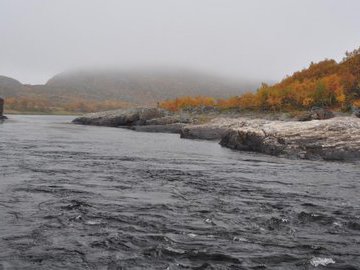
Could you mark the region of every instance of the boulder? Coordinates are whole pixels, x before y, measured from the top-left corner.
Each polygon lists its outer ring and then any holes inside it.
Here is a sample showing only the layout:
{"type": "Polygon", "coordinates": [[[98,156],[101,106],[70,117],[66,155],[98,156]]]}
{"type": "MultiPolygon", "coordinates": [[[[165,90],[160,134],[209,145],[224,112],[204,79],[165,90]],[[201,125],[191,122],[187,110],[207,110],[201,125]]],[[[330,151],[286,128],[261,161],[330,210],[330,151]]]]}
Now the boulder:
{"type": "Polygon", "coordinates": [[[261,130],[254,129],[245,131],[241,130],[229,130],[222,138],[219,145],[225,146],[232,149],[244,151],[251,151],[263,153],[277,156],[281,154],[285,148],[284,143],[284,139],[273,136],[269,136],[261,130]]]}
{"type": "Polygon", "coordinates": [[[314,107],[311,110],[312,115],[312,119],[315,120],[322,120],[329,119],[335,117],[334,113],[333,112],[329,110],[324,108],[314,107]]]}

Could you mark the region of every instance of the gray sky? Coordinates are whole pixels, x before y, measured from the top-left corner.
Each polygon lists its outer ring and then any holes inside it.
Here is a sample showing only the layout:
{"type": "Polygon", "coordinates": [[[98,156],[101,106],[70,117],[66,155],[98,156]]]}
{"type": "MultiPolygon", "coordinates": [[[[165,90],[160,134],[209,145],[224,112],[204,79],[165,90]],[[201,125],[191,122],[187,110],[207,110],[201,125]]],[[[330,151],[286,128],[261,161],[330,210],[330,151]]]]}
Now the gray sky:
{"type": "Polygon", "coordinates": [[[341,59],[345,51],[360,47],[360,0],[355,0],[0,0],[0,74],[16,78],[25,83],[43,83],[52,76],[61,71],[84,67],[151,67],[172,66],[201,70],[231,77],[260,79],[265,80],[278,80],[291,73],[306,66],[312,61],[317,61],[327,58],[341,59]]]}

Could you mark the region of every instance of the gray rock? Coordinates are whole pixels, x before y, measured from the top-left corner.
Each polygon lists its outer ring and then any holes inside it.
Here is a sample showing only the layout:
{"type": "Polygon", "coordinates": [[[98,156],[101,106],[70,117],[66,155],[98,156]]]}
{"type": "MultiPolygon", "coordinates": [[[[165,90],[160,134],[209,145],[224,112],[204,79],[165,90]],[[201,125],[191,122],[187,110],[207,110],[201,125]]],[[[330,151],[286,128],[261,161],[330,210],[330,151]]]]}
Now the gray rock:
{"type": "Polygon", "coordinates": [[[284,142],[285,142],[282,138],[278,138],[274,136],[268,136],[262,130],[256,131],[257,130],[251,131],[233,130],[229,130],[222,138],[219,145],[225,146],[229,148],[244,151],[251,151],[263,153],[271,155],[279,155],[283,152],[285,147],[284,142]]]}
{"type": "Polygon", "coordinates": [[[334,113],[327,109],[318,107],[314,107],[309,111],[304,113],[297,118],[298,121],[305,121],[318,120],[322,120],[329,119],[335,117],[334,113]]]}
{"type": "Polygon", "coordinates": [[[248,123],[248,126],[240,127],[235,127],[221,139],[220,144],[230,148],[241,150],[253,151],[272,155],[288,157],[294,157],[308,159],[341,160],[348,160],[360,158],[360,121],[354,118],[346,117],[340,117],[327,120],[306,122],[308,123],[271,121],[272,122],[258,122],[248,123]]]}
{"type": "Polygon", "coordinates": [[[217,128],[211,127],[211,128],[204,126],[206,127],[196,127],[198,128],[190,127],[185,127],[181,129],[180,133],[180,137],[183,138],[192,139],[213,140],[219,140],[226,132],[227,131],[222,128],[217,128]]]}
{"type": "Polygon", "coordinates": [[[134,126],[130,127],[130,129],[141,132],[145,132],[164,133],[174,133],[178,134],[185,125],[186,124],[178,123],[172,123],[174,124],[158,125],[152,125],[138,126],[134,126]]]}
{"type": "Polygon", "coordinates": [[[353,108],[353,115],[359,118],[360,118],[360,108],[353,108]]]}
{"type": "Polygon", "coordinates": [[[229,126],[226,125],[227,122],[232,123],[233,123],[233,121],[225,118],[226,119],[222,119],[222,122],[219,126],[218,119],[215,119],[206,124],[198,125],[188,125],[181,129],[180,136],[181,138],[192,139],[213,140],[220,140],[225,134],[228,130],[229,126]]]}
{"type": "Polygon", "coordinates": [[[161,109],[155,108],[134,108],[136,109],[122,110],[117,110],[95,113],[86,114],[73,120],[73,123],[78,124],[89,125],[104,126],[113,127],[124,126],[143,125],[149,120],[166,116],[170,114],[169,112],[161,109]]]}
{"type": "Polygon", "coordinates": [[[171,116],[166,116],[158,118],[151,119],[146,121],[145,125],[168,125],[178,123],[182,123],[186,124],[191,123],[191,119],[189,117],[185,117],[180,115],[173,115],[171,116]]]}
{"type": "Polygon", "coordinates": [[[286,122],[282,121],[273,121],[258,119],[237,118],[237,119],[218,118],[207,124],[194,126],[187,126],[182,129],[181,135],[186,138],[207,139],[215,139],[221,137],[220,143],[222,146],[241,151],[252,151],[272,155],[291,158],[312,159],[335,160],[349,160],[360,159],[360,119],[351,117],[337,117],[332,119],[304,122],[290,121],[286,122]]]}
{"type": "Polygon", "coordinates": [[[312,115],[312,119],[315,120],[321,120],[330,119],[336,116],[334,114],[333,112],[329,110],[324,108],[314,107],[311,110],[312,115]]]}

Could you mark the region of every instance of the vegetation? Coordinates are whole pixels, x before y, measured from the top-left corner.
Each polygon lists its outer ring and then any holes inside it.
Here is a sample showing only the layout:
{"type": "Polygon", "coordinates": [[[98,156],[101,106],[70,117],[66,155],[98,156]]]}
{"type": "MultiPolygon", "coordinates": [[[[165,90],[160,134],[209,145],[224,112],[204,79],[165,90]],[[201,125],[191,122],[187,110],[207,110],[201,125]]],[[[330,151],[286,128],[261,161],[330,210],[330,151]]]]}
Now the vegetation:
{"type": "Polygon", "coordinates": [[[61,112],[66,113],[81,113],[92,112],[115,109],[123,108],[127,108],[131,105],[125,102],[116,100],[107,100],[101,101],[84,99],[75,97],[62,100],[54,101],[48,98],[44,97],[7,97],[5,105],[5,110],[8,112],[21,112],[44,113],[57,113],[61,112]]]}
{"type": "Polygon", "coordinates": [[[338,63],[334,60],[325,60],[318,63],[311,63],[309,67],[301,71],[295,73],[291,76],[287,77],[280,82],[271,86],[264,84],[254,93],[248,92],[240,96],[236,96],[228,99],[215,99],[208,97],[185,97],[164,101],[159,104],[160,107],[173,111],[189,108],[190,107],[213,106],[219,109],[229,109],[234,108],[248,110],[279,111],[288,111],[305,110],[315,106],[327,107],[338,110],[348,110],[353,106],[360,107],[360,48],[351,52],[347,52],[342,62],[338,63]]]}
{"type": "Polygon", "coordinates": [[[217,97],[226,97],[239,94],[239,89],[256,89],[257,83],[248,81],[235,82],[213,76],[191,71],[172,69],[162,70],[158,69],[150,70],[145,69],[133,70],[100,70],[87,70],[67,72],[56,75],[45,84],[41,85],[27,85],[11,78],[0,75],[0,96],[6,99],[6,112],[52,113],[63,111],[71,113],[86,112],[92,112],[102,110],[110,110],[116,108],[125,108],[139,106],[155,106],[159,100],[172,99],[179,96],[194,95],[205,95],[217,97]]]}
{"type": "MultiPolygon", "coordinates": [[[[173,111],[183,110],[195,108],[215,108],[219,110],[237,109],[270,112],[288,111],[292,113],[308,109],[314,106],[326,107],[336,110],[348,111],[353,106],[360,108],[360,48],[350,52],[346,52],[345,56],[339,64],[334,60],[325,60],[318,63],[311,63],[309,67],[285,78],[277,84],[271,85],[263,84],[254,92],[247,92],[241,95],[225,99],[203,96],[187,96],[163,101],[159,103],[159,107],[173,111]]],[[[109,82],[106,78],[98,79],[96,84],[81,91],[76,89],[77,84],[82,85],[82,77],[74,82],[72,87],[68,88],[64,85],[58,85],[61,78],[52,79],[48,86],[31,86],[23,85],[19,82],[7,77],[0,77],[3,86],[0,92],[6,97],[5,108],[7,112],[55,113],[60,112],[76,113],[91,112],[131,107],[135,104],[120,99],[128,96],[127,92],[118,92],[101,91],[96,89],[118,89],[117,84],[110,82],[116,81],[114,75],[109,82]]],[[[159,90],[157,94],[166,98],[166,90],[177,81],[161,78],[150,88],[159,90]]],[[[187,88],[182,84],[175,84],[176,93],[185,93],[189,92],[201,94],[205,91],[195,92],[188,89],[182,92],[179,88],[187,88]]],[[[152,104],[154,97],[150,98],[146,91],[139,91],[143,98],[152,104]]],[[[216,84],[216,92],[214,87],[208,93],[218,92],[222,89],[220,84],[216,84]]],[[[139,81],[143,88],[150,82],[142,82],[141,78],[134,81],[139,81]]],[[[92,81],[86,78],[85,82],[92,81]]],[[[131,92],[135,92],[131,87],[131,92]]],[[[188,84],[193,85],[192,81],[188,84]]]]}

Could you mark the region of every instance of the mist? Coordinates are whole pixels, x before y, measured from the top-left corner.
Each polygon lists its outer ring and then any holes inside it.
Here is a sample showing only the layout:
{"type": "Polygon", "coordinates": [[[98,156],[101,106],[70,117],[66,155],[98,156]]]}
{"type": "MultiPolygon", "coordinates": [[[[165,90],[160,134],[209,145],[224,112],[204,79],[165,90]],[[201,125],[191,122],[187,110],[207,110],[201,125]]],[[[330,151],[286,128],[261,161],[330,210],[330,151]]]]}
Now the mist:
{"type": "Polygon", "coordinates": [[[291,73],[307,66],[310,62],[330,58],[340,60],[346,50],[351,50],[360,45],[359,29],[360,21],[358,14],[360,2],[356,0],[341,1],[333,0],[274,0],[270,1],[254,0],[249,1],[231,0],[151,0],[105,1],[65,0],[59,1],[43,0],[0,0],[0,74],[15,78],[24,83],[37,84],[44,83],[55,74],[68,70],[86,68],[122,68],[184,68],[216,74],[235,79],[278,80],[291,73]]]}

